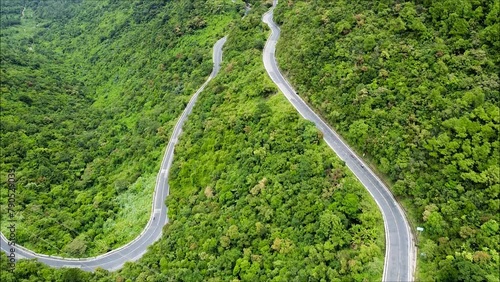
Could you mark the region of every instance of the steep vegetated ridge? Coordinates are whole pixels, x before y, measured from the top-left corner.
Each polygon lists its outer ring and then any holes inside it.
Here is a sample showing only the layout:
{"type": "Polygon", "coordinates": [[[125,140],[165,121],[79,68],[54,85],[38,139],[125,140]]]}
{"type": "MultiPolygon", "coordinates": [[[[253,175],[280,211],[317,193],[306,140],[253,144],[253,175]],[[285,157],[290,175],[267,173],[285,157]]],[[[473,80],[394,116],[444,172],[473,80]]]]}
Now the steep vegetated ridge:
{"type": "Polygon", "coordinates": [[[78,281],[240,281],[364,281],[380,280],[382,276],[384,248],[383,222],[377,206],[363,187],[327,146],[313,124],[302,119],[268,78],[262,63],[262,50],[269,30],[261,23],[261,16],[270,6],[253,1],[251,11],[245,18],[232,22],[225,46],[221,71],[202,93],[185,126],[176,151],[170,179],[170,195],[168,202],[170,222],[164,229],[164,235],[139,261],[127,265],[116,274],[99,270],[94,273],[84,273],[78,270],[50,269],[34,262],[20,261],[12,278],[35,282],[37,276],[51,282],[69,277],[78,281]]]}
{"type": "MultiPolygon", "coordinates": [[[[104,253],[128,242],[137,236],[145,225],[149,217],[156,173],[172,127],[192,94],[203,82],[212,69],[211,50],[213,43],[224,34],[223,30],[232,18],[239,18],[239,6],[229,1],[212,2],[200,1],[2,1],[1,64],[1,118],[2,176],[11,169],[16,170],[17,190],[15,201],[17,213],[16,234],[17,242],[39,253],[78,257],[90,256],[104,253]]],[[[2,180],[2,215],[6,214],[6,182],[2,180]]]]}
{"type": "Polygon", "coordinates": [[[274,17],[282,27],[282,38],[278,44],[277,56],[281,67],[304,98],[312,105],[363,155],[385,176],[393,191],[403,202],[414,224],[425,228],[419,236],[419,251],[418,278],[424,281],[498,281],[499,257],[499,119],[500,23],[500,1],[449,0],[445,1],[293,1],[281,1],[274,17]]]}

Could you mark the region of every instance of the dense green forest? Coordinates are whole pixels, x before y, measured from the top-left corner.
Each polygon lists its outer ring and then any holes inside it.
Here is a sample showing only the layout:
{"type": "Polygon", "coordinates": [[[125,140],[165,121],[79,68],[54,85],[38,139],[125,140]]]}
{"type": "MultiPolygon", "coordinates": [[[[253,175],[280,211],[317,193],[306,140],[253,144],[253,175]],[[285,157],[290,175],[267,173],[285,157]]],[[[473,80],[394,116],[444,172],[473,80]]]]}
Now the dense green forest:
{"type": "Polygon", "coordinates": [[[500,5],[499,0],[393,1],[328,1],[324,0],[304,1],[280,1],[275,17],[282,28],[282,37],[278,44],[277,53],[279,63],[302,97],[327,119],[386,179],[407,210],[414,225],[425,229],[418,238],[418,278],[422,281],[499,281],[499,182],[499,141],[500,5]]]}
{"type": "MultiPolygon", "coordinates": [[[[201,95],[185,126],[177,147],[170,177],[170,195],[167,201],[170,221],[164,228],[164,236],[136,263],[127,263],[123,269],[115,273],[99,270],[94,273],[87,273],[74,269],[53,269],[32,261],[19,261],[13,275],[7,273],[3,281],[133,281],[363,281],[381,280],[384,251],[384,234],[382,218],[375,203],[364,188],[327,146],[313,124],[302,119],[268,78],[262,63],[262,49],[269,31],[261,21],[261,16],[270,6],[256,1],[247,17],[231,21],[227,30],[228,40],[224,48],[224,57],[221,71],[201,95]]],[[[0,267],[5,268],[6,260],[2,254],[0,267]]]]}
{"type": "MultiPolygon", "coordinates": [[[[193,92],[200,86],[212,69],[211,48],[231,19],[240,18],[243,5],[225,1],[186,1],[2,1],[1,62],[1,145],[2,177],[11,169],[16,170],[17,186],[16,200],[17,218],[16,234],[18,242],[36,252],[76,257],[84,257],[103,253],[126,243],[138,235],[149,218],[155,178],[171,129],[193,92]]],[[[2,215],[6,212],[6,182],[2,180],[2,215]]]]}

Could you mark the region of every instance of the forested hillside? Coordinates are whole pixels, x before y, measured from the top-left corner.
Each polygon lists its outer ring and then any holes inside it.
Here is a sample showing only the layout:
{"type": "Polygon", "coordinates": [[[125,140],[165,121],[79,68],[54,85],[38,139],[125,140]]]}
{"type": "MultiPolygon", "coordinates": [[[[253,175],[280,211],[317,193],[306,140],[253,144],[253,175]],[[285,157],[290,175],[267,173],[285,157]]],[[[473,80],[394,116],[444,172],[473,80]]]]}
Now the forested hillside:
{"type": "MultiPolygon", "coordinates": [[[[11,169],[16,170],[17,190],[15,201],[17,212],[16,234],[18,242],[36,252],[76,257],[84,257],[103,253],[126,243],[139,234],[149,217],[156,173],[172,127],[195,89],[199,87],[211,70],[211,47],[232,18],[239,18],[244,5],[225,1],[23,1],[2,1],[1,62],[1,146],[2,176],[11,169]]],[[[6,213],[6,182],[2,180],[2,215],[6,213]]]]}
{"type": "Polygon", "coordinates": [[[393,1],[291,1],[281,1],[275,15],[282,28],[282,37],[278,44],[277,54],[280,65],[302,97],[321,113],[351,144],[385,176],[393,191],[403,202],[415,226],[421,226],[425,229],[419,236],[419,267],[418,278],[423,281],[499,281],[499,162],[499,133],[500,13],[499,0],[393,1]]]}
{"type": "Polygon", "coordinates": [[[261,22],[261,16],[270,6],[254,2],[248,17],[232,21],[224,51],[222,70],[202,93],[184,128],[176,150],[170,178],[170,194],[168,201],[170,223],[164,227],[164,235],[143,258],[114,273],[99,270],[93,274],[71,269],[52,269],[34,262],[20,261],[10,279],[18,281],[36,281],[42,277],[44,281],[369,281],[382,279],[384,244],[383,222],[378,208],[367,192],[345,166],[327,146],[313,124],[302,119],[268,78],[262,63],[262,49],[269,31],[261,22]]]}

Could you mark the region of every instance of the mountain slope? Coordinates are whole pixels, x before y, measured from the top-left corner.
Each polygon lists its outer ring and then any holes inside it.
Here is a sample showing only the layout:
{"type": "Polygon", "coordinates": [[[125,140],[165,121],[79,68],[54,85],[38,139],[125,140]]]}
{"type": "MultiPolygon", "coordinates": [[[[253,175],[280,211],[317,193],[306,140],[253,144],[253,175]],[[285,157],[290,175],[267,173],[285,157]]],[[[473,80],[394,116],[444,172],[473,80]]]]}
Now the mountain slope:
{"type": "MultiPolygon", "coordinates": [[[[2,30],[1,79],[2,103],[1,120],[2,174],[14,168],[17,180],[16,207],[16,242],[40,253],[77,257],[91,256],[104,253],[128,242],[137,236],[144,227],[149,217],[151,198],[161,155],[167,141],[172,127],[192,94],[202,83],[211,70],[211,47],[233,17],[238,18],[237,5],[230,2],[212,3],[185,1],[134,1],[67,1],[28,1],[24,7],[24,15],[20,22],[2,30]]],[[[2,5],[12,5],[1,11],[23,11],[22,2],[2,1],[2,5]]],[[[2,185],[2,214],[6,213],[7,191],[5,181],[2,185]]],[[[6,221],[2,221],[3,231],[7,233],[6,221]]]]}
{"type": "Polygon", "coordinates": [[[262,51],[268,30],[262,28],[261,17],[268,7],[255,1],[248,15],[240,21],[234,21],[228,34],[221,71],[201,94],[184,128],[175,153],[170,182],[170,195],[168,202],[170,223],[164,228],[163,236],[138,262],[128,264],[115,274],[99,270],[92,274],[70,269],[51,269],[33,262],[19,261],[12,279],[34,280],[42,276],[49,282],[68,276],[85,281],[213,281],[249,280],[268,281],[339,280],[358,281],[380,279],[382,274],[384,247],[383,222],[376,205],[363,187],[327,146],[313,124],[302,120],[268,78],[262,64],[262,51]]]}
{"type": "Polygon", "coordinates": [[[499,1],[334,1],[282,1],[275,14],[282,28],[282,40],[278,42],[277,55],[280,65],[304,99],[314,107],[364,156],[385,176],[395,194],[400,197],[415,225],[424,227],[424,232],[419,235],[419,278],[424,281],[437,280],[474,280],[478,279],[498,281],[499,252],[499,140],[499,41],[499,1]]]}

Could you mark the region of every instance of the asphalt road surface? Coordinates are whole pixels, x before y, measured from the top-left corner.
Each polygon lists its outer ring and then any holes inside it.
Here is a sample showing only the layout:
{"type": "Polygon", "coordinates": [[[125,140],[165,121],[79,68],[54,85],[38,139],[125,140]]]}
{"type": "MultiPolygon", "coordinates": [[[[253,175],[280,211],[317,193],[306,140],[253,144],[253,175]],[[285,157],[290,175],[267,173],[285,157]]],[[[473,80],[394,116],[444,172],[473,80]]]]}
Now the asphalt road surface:
{"type": "MultiPolygon", "coordinates": [[[[128,261],[136,261],[146,252],[148,247],[158,240],[161,236],[163,227],[168,221],[168,209],[165,204],[165,199],[169,195],[168,174],[173,160],[174,148],[182,131],[182,127],[193,107],[199,95],[212,78],[216,76],[220,68],[220,63],[222,60],[222,47],[226,40],[226,36],[215,43],[213,50],[213,60],[214,64],[212,72],[206,81],[192,97],[178,121],[175,127],[170,139],[162,161],[160,170],[157,176],[155,189],[153,197],[151,216],[146,226],[138,237],[126,245],[102,255],[96,257],[79,259],[75,258],[65,258],[54,256],[49,256],[35,253],[19,245],[15,245],[15,259],[31,259],[35,258],[39,261],[53,267],[68,267],[79,268],[86,271],[93,271],[99,267],[111,271],[119,269],[128,261]]],[[[11,255],[10,248],[7,238],[1,233],[1,238],[0,243],[2,251],[6,252],[8,256],[11,255]]]]}
{"type": "Polygon", "coordinates": [[[263,61],[266,69],[270,77],[300,114],[306,119],[312,121],[323,134],[325,141],[346,164],[374,198],[382,213],[385,227],[386,243],[386,247],[385,260],[383,274],[383,281],[413,281],[413,276],[415,265],[415,251],[413,237],[409,225],[401,208],[393,196],[388,189],[360,158],[344,143],[337,133],[322,120],[296,93],[292,87],[282,75],[278,67],[275,56],[275,47],[280,34],[280,30],[273,20],[273,11],[277,4],[277,0],[274,0],[273,7],[264,15],[262,19],[270,28],[272,32],[265,45],[263,57],[263,61]]]}

